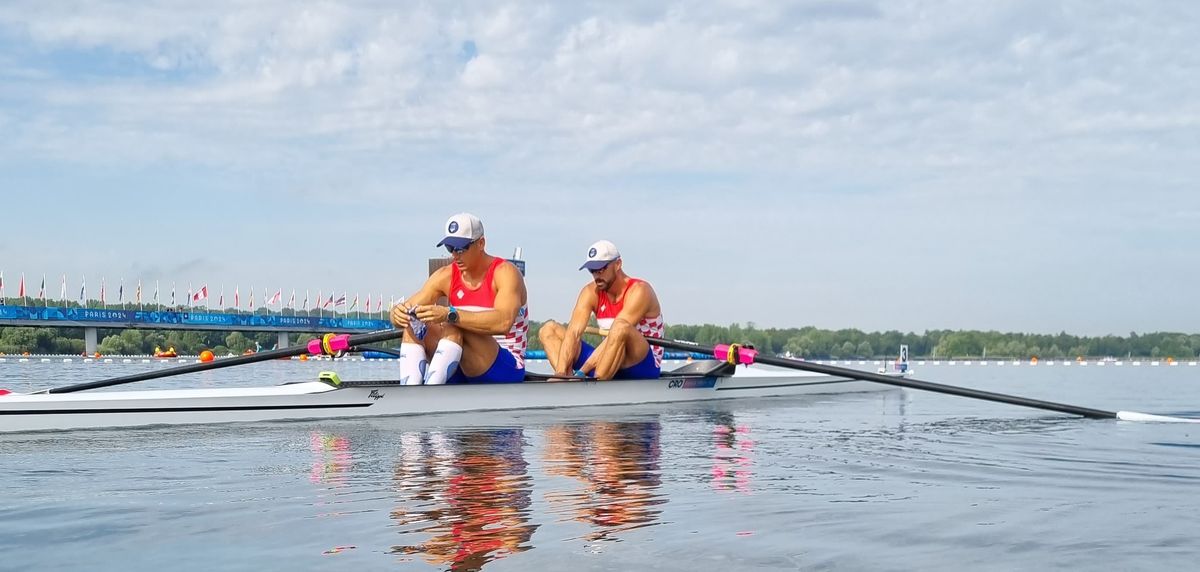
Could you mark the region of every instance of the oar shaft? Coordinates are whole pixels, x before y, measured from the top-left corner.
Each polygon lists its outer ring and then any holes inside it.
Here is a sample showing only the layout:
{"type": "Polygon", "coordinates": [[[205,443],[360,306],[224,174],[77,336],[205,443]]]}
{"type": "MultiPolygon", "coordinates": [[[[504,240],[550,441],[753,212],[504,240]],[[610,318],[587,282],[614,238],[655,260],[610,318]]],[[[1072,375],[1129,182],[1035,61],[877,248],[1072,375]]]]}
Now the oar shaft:
{"type": "MultiPolygon", "coordinates": [[[[165,370],[142,373],[44,390],[38,393],[69,393],[160,378],[223,368],[294,356],[309,353],[307,345],[300,345],[292,347],[265,351],[253,354],[220,359],[205,363],[191,364],[165,370]]],[[[351,346],[373,343],[397,338],[403,335],[403,330],[385,330],[371,333],[349,336],[346,341],[351,346]]]]}
{"type": "MultiPolygon", "coordinates": [[[[754,355],[753,362],[867,381],[895,386],[1022,406],[1101,419],[1117,419],[1117,413],[1113,412],[992,392],[959,387],[908,378],[908,379],[857,370],[774,356],[754,355]]],[[[647,342],[658,346],[689,351],[705,351],[704,347],[691,342],[647,338],[647,342]]]]}

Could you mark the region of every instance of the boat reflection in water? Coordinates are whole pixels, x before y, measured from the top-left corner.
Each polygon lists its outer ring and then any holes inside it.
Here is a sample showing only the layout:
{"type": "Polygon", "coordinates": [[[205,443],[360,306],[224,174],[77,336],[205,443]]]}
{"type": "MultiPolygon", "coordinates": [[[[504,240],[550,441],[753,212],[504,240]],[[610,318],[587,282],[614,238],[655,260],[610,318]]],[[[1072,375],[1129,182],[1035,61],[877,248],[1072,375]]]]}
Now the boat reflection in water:
{"type": "Polygon", "coordinates": [[[531,523],[532,478],[527,474],[527,463],[523,457],[524,437],[521,428],[444,432],[407,432],[401,436],[402,449],[394,471],[394,481],[402,503],[390,514],[403,535],[428,535],[427,539],[419,543],[392,546],[390,553],[408,555],[418,554],[429,563],[451,570],[478,570],[491,561],[532,548],[530,540],[537,526],[531,523]]]}
{"type": "MultiPolygon", "coordinates": [[[[544,495],[552,513],[561,522],[574,520],[589,525],[590,530],[580,537],[589,542],[617,540],[620,534],[634,529],[660,524],[661,506],[668,500],[661,491],[660,446],[661,425],[657,420],[632,422],[616,422],[602,421],[559,425],[548,427],[544,458],[548,475],[570,478],[576,483],[565,490],[551,490],[544,495]]],[[[592,544],[593,550],[598,550],[598,545],[592,544]]]]}

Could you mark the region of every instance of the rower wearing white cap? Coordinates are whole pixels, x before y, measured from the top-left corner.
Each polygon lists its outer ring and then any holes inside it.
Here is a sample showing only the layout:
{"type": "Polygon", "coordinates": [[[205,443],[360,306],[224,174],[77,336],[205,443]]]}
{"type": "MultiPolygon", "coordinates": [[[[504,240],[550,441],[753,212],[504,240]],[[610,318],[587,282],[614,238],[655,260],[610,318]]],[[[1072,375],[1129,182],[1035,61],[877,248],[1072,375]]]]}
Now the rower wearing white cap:
{"type": "Polygon", "coordinates": [[[487,254],[483,225],[479,218],[469,213],[453,215],[446,223],[444,238],[436,245],[446,247],[454,262],[435,271],[419,291],[392,308],[390,317],[394,326],[405,330],[401,346],[400,377],[409,385],[428,384],[492,382],[519,382],[524,380],[524,355],[528,340],[527,293],[523,277],[513,264],[501,258],[487,254]],[[423,336],[413,331],[413,315],[426,327],[423,336]],[[447,298],[449,306],[434,305],[441,295],[447,298]],[[434,356],[427,360],[430,351],[434,356]]]}
{"type": "Polygon", "coordinates": [[[569,323],[565,326],[553,321],[546,321],[539,330],[539,338],[557,375],[567,375],[574,369],[587,375],[592,374],[599,379],[639,379],[656,378],[660,375],[663,349],[649,344],[644,337],[663,338],[664,322],[658,297],[649,283],[625,274],[620,254],[613,242],[602,240],[592,245],[580,270],[588,269],[594,279],[582,288],[569,323]],[[581,338],[593,313],[600,327],[609,330],[607,337],[594,348],[581,338]]]}

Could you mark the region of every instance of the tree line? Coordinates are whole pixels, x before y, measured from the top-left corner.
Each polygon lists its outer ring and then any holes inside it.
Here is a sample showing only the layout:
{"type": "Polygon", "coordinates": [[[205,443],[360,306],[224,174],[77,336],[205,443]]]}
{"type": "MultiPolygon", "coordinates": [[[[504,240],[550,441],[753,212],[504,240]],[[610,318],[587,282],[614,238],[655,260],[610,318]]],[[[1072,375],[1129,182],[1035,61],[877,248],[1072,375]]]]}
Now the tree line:
{"type": "MultiPolygon", "coordinates": [[[[827,330],[809,326],[800,328],[759,328],[753,323],[727,325],[669,325],[666,330],[667,338],[691,340],[704,345],[734,342],[751,344],[761,351],[810,359],[893,358],[902,344],[908,345],[911,357],[939,359],[967,358],[1024,359],[1034,357],[1058,359],[1113,356],[1191,358],[1200,354],[1200,334],[1160,332],[1122,336],[1078,336],[1061,332],[1057,334],[1013,333],[970,330],[932,330],[920,333],[894,331],[866,332],[855,329],[827,330]]],[[[98,333],[98,352],[111,355],[142,355],[152,353],[155,348],[173,347],[180,353],[193,355],[208,348],[218,355],[239,354],[248,349],[274,348],[279,337],[273,332],[236,332],[180,330],[101,329],[98,333]]],[[[0,327],[0,354],[81,354],[84,350],[83,330],[79,328],[0,327]]],[[[306,342],[320,335],[315,333],[289,334],[289,343],[293,345],[306,342]]],[[[540,323],[531,321],[530,349],[541,349],[535,335],[540,323]]]]}

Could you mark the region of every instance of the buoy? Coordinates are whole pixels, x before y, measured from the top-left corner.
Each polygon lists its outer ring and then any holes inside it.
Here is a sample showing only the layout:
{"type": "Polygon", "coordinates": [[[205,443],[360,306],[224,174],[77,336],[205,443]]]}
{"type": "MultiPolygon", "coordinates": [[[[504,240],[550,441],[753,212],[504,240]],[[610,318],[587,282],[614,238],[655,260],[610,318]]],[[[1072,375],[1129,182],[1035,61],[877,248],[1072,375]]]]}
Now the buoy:
{"type": "Polygon", "coordinates": [[[306,361],[309,359],[307,354],[302,354],[299,356],[299,360],[302,361],[306,361]]]}
{"type": "Polygon", "coordinates": [[[93,356],[93,357],[98,359],[99,358],[101,357],[101,353],[99,352],[95,352],[93,356]]]}
{"type": "Polygon", "coordinates": [[[200,361],[205,363],[213,361],[215,355],[209,350],[203,350],[199,356],[200,361]]]}

